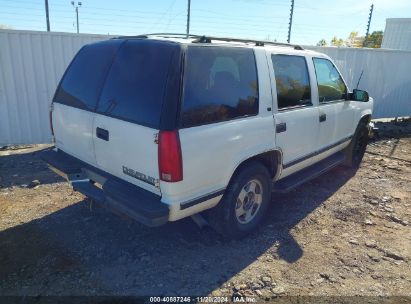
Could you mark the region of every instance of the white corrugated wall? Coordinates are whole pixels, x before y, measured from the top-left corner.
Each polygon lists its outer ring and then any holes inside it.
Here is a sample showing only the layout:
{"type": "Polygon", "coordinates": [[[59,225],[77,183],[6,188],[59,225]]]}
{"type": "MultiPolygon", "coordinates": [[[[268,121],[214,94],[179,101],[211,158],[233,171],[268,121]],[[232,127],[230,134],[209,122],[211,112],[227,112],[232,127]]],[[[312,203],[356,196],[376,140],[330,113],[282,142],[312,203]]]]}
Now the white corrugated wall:
{"type": "Polygon", "coordinates": [[[385,118],[405,116],[411,116],[411,51],[376,49],[346,48],[326,47],[306,47],[313,50],[325,53],[333,59],[340,70],[351,89],[356,88],[361,72],[363,72],[358,89],[367,90],[374,99],[374,118],[385,118]]]}
{"type": "Polygon", "coordinates": [[[107,36],[60,33],[6,30],[0,30],[0,146],[8,144],[19,144],[46,143],[51,141],[48,113],[49,105],[58,83],[71,59],[82,46],[90,42],[107,39],[107,36]]]}
{"type": "Polygon", "coordinates": [[[406,50],[411,51],[411,18],[388,18],[386,21],[386,25],[383,37],[382,48],[393,49],[406,50]]]}
{"type": "MultiPolygon", "coordinates": [[[[49,105],[57,85],[69,62],[82,45],[99,40],[107,39],[109,36],[79,34],[36,32],[28,31],[0,30],[0,146],[10,144],[21,144],[44,143],[50,142],[51,138],[48,113],[49,105]]],[[[375,100],[375,118],[403,116],[411,116],[411,52],[390,50],[380,50],[345,48],[329,48],[307,47],[326,53],[336,61],[350,87],[354,88],[362,69],[364,72],[359,88],[366,89],[375,100]]]]}

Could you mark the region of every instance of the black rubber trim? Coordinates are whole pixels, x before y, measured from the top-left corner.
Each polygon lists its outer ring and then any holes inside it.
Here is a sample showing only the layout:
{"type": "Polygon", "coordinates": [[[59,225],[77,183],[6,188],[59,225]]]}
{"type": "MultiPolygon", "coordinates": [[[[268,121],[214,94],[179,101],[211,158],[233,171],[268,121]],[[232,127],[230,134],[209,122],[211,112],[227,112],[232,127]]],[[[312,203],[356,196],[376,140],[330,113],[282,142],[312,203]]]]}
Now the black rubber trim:
{"type": "Polygon", "coordinates": [[[354,136],[352,134],[351,136],[344,138],[333,144],[316,151],[312,153],[306,155],[302,157],[292,161],[286,164],[283,164],[283,169],[285,169],[297,164],[310,158],[314,156],[322,153],[339,145],[349,140],[354,136]]]}
{"type": "Polygon", "coordinates": [[[341,152],[338,152],[314,164],[296,172],[274,183],[272,188],[273,192],[285,193],[306,182],[316,177],[338,165],[342,163],[345,159],[345,155],[341,152]]]}
{"type": "MultiPolygon", "coordinates": [[[[161,196],[144,189],[101,170],[90,165],[62,151],[46,150],[41,153],[41,158],[51,166],[67,176],[74,173],[85,172],[81,169],[86,169],[97,175],[107,179],[103,184],[101,189],[92,184],[87,181],[82,180],[78,181],[71,181],[74,189],[78,191],[100,203],[105,207],[112,210],[116,213],[123,214],[148,226],[158,226],[167,222],[169,215],[169,207],[161,201],[161,196]]],[[[87,172],[85,177],[87,178],[87,172]]]]}
{"type": "Polygon", "coordinates": [[[186,202],[180,204],[180,209],[183,210],[211,199],[221,195],[224,194],[225,190],[226,189],[223,189],[216,192],[211,193],[196,199],[186,202]]]}

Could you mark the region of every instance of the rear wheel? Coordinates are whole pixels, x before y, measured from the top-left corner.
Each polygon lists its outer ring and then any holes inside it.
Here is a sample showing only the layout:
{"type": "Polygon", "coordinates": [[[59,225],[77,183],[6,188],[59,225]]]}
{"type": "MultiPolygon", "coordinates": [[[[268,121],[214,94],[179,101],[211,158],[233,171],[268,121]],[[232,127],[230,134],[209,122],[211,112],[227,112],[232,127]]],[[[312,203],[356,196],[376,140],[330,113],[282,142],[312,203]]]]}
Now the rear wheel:
{"type": "Polygon", "coordinates": [[[352,168],[358,168],[362,160],[365,153],[368,142],[368,133],[369,135],[368,123],[365,121],[361,121],[357,127],[356,131],[350,144],[346,149],[345,154],[346,152],[346,160],[345,165],[352,168]]]}
{"type": "Polygon", "coordinates": [[[229,238],[239,238],[243,237],[256,229],[263,219],[268,207],[271,197],[271,178],[269,173],[265,166],[258,162],[253,161],[241,168],[232,179],[220,203],[214,208],[209,211],[208,218],[211,226],[220,233],[229,238]]]}

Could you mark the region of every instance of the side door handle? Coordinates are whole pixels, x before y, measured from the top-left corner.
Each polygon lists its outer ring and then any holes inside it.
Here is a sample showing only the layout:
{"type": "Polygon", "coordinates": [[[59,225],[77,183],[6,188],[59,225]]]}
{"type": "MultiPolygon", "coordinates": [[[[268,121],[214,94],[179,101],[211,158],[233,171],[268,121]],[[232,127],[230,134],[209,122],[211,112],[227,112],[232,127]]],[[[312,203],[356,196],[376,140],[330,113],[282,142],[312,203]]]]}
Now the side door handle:
{"type": "Polygon", "coordinates": [[[107,141],[109,141],[109,131],[98,127],[96,129],[96,136],[101,139],[107,141]]]}
{"type": "Polygon", "coordinates": [[[319,122],[323,122],[326,121],[326,115],[327,114],[324,113],[320,114],[319,118],[319,122]]]}
{"type": "Polygon", "coordinates": [[[285,132],[287,128],[286,127],[286,123],[282,122],[284,123],[280,123],[276,124],[276,133],[280,133],[285,132]]]}

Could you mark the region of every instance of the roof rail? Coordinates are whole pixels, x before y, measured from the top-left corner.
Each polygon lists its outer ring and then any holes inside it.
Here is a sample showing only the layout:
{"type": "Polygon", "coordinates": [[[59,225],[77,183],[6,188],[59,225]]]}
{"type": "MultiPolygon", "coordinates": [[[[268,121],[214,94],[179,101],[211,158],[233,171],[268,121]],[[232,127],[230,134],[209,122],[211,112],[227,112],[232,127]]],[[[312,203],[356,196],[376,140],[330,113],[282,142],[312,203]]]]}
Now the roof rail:
{"type": "Polygon", "coordinates": [[[144,34],[132,36],[120,36],[112,38],[114,39],[135,38],[146,38],[153,37],[158,36],[156,37],[173,38],[193,38],[200,37],[200,35],[195,35],[189,34],[187,37],[187,34],[183,33],[152,33],[148,34],[144,34]]]}
{"type": "Polygon", "coordinates": [[[244,39],[237,38],[221,37],[207,36],[203,35],[205,36],[199,36],[198,40],[192,41],[195,43],[211,43],[212,40],[231,42],[252,43],[256,45],[256,46],[273,45],[279,46],[292,47],[297,50],[302,50],[304,49],[300,45],[285,43],[269,41],[262,40],[244,39]]]}
{"type": "Polygon", "coordinates": [[[225,37],[219,37],[204,35],[189,34],[179,33],[153,33],[151,34],[146,34],[134,36],[122,36],[116,38],[146,38],[153,37],[158,36],[156,37],[171,38],[197,38],[192,43],[212,43],[212,40],[229,42],[252,43],[257,46],[272,45],[278,46],[291,47],[297,50],[305,50],[301,45],[277,42],[261,40],[245,39],[225,37]]]}

